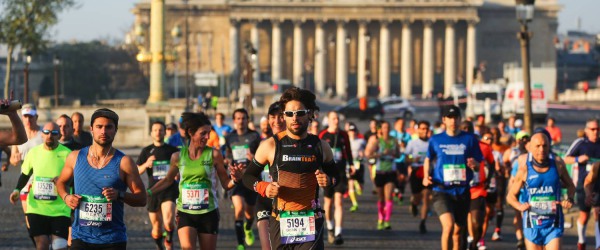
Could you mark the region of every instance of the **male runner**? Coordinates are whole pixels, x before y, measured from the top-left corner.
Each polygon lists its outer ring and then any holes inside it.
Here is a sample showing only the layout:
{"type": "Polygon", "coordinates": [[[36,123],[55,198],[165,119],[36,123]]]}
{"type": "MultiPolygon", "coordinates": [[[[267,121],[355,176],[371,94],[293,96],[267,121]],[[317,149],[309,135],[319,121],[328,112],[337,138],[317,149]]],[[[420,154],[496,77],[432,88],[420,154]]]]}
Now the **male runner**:
{"type": "Polygon", "coordinates": [[[426,224],[427,212],[428,214],[430,199],[430,188],[425,188],[422,183],[424,174],[423,169],[423,163],[426,157],[429,141],[429,131],[430,123],[426,121],[419,121],[417,131],[418,138],[409,141],[406,147],[405,153],[407,157],[407,164],[409,164],[409,181],[412,193],[411,206],[411,211],[413,216],[416,217],[419,211],[417,207],[421,203],[422,205],[420,213],[420,219],[419,232],[423,234],[427,233],[426,224]]]}
{"type": "Polygon", "coordinates": [[[85,146],[89,146],[92,144],[93,140],[91,133],[83,129],[84,125],[84,115],[79,112],[74,112],[71,116],[73,123],[74,132],[73,135],[74,140],[85,147],[85,146]]]}
{"type": "Polygon", "coordinates": [[[62,114],[56,121],[56,122],[60,129],[60,132],[61,136],[59,142],[60,143],[71,150],[78,150],[84,147],[83,145],[74,140],[73,135],[74,132],[72,119],[68,116],[66,114],[62,114]]]}

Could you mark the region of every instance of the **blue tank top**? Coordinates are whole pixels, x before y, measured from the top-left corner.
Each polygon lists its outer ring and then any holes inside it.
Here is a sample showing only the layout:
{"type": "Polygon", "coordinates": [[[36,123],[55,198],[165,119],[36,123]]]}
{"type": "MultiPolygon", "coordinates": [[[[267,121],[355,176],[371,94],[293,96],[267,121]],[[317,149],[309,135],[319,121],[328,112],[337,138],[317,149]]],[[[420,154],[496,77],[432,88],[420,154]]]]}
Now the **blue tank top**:
{"type": "Polygon", "coordinates": [[[535,170],[533,166],[533,157],[529,153],[527,160],[527,178],[524,184],[525,188],[525,192],[523,192],[522,198],[530,204],[531,208],[524,212],[523,226],[527,228],[548,228],[550,227],[563,228],[563,215],[561,206],[555,202],[560,201],[561,191],[560,179],[553,154],[549,155],[550,164],[547,171],[543,173],[535,170]]]}
{"type": "Polygon", "coordinates": [[[102,193],[104,187],[110,187],[123,192],[127,190],[126,184],[120,178],[120,162],[124,155],[121,151],[115,149],[114,156],[104,168],[96,169],[89,164],[87,158],[89,146],[84,148],[79,152],[74,169],[74,178],[75,194],[82,196],[79,207],[75,209],[74,220],[72,226],[72,238],[81,240],[87,243],[98,244],[106,244],[123,242],[127,242],[126,228],[124,222],[124,203],[121,201],[116,201],[108,202],[102,193]]]}

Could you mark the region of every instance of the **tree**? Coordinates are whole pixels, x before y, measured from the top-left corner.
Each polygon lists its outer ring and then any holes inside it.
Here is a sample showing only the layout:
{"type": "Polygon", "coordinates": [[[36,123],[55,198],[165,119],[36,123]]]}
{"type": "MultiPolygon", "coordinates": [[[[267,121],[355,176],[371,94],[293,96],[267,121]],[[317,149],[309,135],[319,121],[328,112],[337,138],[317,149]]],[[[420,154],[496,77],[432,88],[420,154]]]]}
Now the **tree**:
{"type": "Polygon", "coordinates": [[[57,14],[75,5],[75,0],[0,0],[0,9],[4,9],[0,15],[0,44],[6,44],[8,51],[6,62],[6,71],[4,87],[4,97],[7,98],[9,89],[10,76],[12,65],[12,56],[15,48],[20,47],[35,53],[42,51],[46,46],[48,42],[47,38],[50,28],[58,22],[57,14]]]}

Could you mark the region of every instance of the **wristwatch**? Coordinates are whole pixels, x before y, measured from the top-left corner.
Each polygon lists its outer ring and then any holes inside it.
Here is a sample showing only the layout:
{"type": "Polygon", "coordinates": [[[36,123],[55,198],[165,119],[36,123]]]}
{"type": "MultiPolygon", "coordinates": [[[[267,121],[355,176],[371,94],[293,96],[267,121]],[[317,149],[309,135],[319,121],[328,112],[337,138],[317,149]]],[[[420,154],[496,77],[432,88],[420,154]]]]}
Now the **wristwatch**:
{"type": "Polygon", "coordinates": [[[125,197],[125,192],[123,191],[119,191],[118,196],[118,200],[123,201],[125,197]]]}

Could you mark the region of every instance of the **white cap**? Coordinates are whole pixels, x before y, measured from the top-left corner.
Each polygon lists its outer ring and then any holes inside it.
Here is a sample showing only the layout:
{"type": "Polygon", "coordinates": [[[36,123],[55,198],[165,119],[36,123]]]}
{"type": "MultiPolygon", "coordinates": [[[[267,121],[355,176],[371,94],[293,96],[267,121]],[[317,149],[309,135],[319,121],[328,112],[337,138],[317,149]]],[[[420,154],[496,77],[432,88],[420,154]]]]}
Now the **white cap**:
{"type": "Polygon", "coordinates": [[[523,121],[520,119],[515,120],[515,124],[514,122],[515,127],[521,127],[523,125],[523,121]]]}

